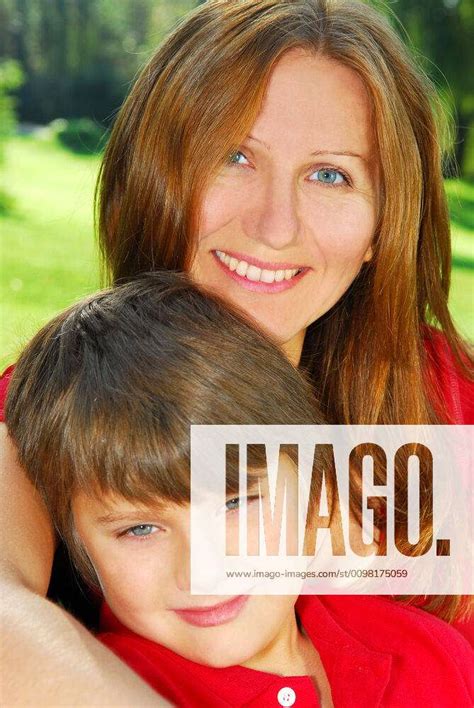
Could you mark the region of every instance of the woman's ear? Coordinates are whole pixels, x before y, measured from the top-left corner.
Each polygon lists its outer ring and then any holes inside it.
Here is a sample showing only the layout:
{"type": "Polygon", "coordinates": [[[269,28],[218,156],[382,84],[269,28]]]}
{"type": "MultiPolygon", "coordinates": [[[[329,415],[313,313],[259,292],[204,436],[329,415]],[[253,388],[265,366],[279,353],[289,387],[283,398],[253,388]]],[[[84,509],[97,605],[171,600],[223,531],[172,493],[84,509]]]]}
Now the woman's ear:
{"type": "Polygon", "coordinates": [[[373,249],[372,245],[369,245],[369,246],[365,253],[363,260],[363,262],[370,262],[373,256],[373,249]]]}

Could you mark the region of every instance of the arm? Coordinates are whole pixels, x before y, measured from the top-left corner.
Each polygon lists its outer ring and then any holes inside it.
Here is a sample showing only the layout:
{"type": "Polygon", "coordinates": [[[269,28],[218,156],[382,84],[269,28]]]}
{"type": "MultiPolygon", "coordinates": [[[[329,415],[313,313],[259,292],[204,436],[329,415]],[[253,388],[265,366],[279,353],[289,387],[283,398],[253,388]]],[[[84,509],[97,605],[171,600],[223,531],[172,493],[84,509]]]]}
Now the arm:
{"type": "Polygon", "coordinates": [[[137,676],[74,619],[58,607],[44,598],[48,586],[54,550],[54,533],[46,510],[38,494],[26,477],[17,461],[14,447],[7,435],[5,426],[0,424],[0,485],[2,544],[0,563],[1,634],[0,651],[0,705],[51,706],[55,705],[122,706],[168,705],[137,676]]]}

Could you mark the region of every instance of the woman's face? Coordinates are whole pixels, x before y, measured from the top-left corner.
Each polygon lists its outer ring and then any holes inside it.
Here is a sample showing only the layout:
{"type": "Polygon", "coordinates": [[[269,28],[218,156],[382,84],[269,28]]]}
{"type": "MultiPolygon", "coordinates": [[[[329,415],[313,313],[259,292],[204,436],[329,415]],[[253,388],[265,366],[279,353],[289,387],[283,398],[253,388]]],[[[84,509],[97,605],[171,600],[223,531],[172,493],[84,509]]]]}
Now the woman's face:
{"type": "Polygon", "coordinates": [[[354,71],[332,60],[296,49],[286,53],[274,68],[262,110],[250,134],[210,184],[203,200],[197,250],[191,269],[193,278],[241,307],[269,332],[292,358],[298,360],[306,328],[332,307],[342,296],[372,253],[371,247],[376,221],[378,188],[377,165],[372,138],[369,100],[363,83],[354,71]]]}

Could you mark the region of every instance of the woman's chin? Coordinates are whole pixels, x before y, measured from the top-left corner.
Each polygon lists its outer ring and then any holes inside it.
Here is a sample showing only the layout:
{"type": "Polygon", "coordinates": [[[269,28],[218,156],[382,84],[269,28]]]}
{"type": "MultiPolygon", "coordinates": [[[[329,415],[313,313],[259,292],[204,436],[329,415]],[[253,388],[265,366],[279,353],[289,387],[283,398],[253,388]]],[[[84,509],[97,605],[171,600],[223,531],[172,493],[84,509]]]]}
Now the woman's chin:
{"type": "Polygon", "coordinates": [[[296,331],[294,329],[290,330],[284,329],[277,325],[273,326],[266,326],[263,322],[261,326],[263,330],[282,351],[285,355],[293,364],[297,365],[301,357],[306,330],[306,327],[296,331]]]}

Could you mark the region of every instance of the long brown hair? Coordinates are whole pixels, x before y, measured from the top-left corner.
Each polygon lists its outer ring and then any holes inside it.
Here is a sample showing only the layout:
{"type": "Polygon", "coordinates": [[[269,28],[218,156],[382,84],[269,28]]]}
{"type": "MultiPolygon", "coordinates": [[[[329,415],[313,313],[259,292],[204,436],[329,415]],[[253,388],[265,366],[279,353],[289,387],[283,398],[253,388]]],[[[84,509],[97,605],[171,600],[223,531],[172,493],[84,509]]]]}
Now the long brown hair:
{"type": "MultiPolygon", "coordinates": [[[[363,80],[372,101],[374,137],[380,162],[382,205],[374,239],[374,258],[363,268],[345,295],[331,310],[308,328],[300,366],[310,374],[325,417],[332,423],[403,424],[450,422],[433,377],[428,378],[425,340],[435,336],[429,324],[437,325],[443,332],[459,366],[465,372],[466,353],[447,310],[451,263],[448,209],[442,183],[443,117],[434,87],[414,63],[396,33],[381,14],[365,3],[344,0],[210,0],[188,15],[156,52],[135,84],[118,117],[105,154],[97,189],[99,239],[108,275],[112,282],[157,268],[189,269],[194,252],[202,195],[216,171],[247,136],[260,111],[271,71],[284,52],[297,47],[334,59],[355,71],[363,80]]],[[[461,603],[452,597],[426,606],[451,619],[461,603]]]]}

